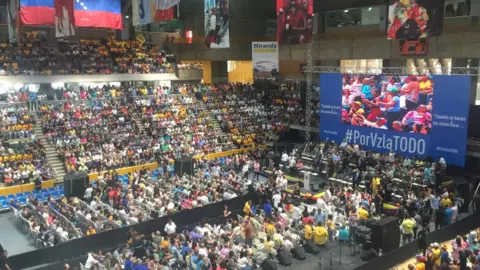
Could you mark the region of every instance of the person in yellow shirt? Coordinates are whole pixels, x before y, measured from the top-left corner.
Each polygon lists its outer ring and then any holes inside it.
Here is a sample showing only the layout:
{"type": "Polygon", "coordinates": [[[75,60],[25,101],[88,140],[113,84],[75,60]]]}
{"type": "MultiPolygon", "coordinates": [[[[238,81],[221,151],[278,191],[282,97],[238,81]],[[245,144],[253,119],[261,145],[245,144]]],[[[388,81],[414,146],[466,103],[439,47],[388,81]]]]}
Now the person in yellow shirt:
{"type": "Polygon", "coordinates": [[[371,187],[373,191],[376,191],[380,185],[381,181],[381,180],[377,173],[372,180],[371,187]]]}
{"type": "Polygon", "coordinates": [[[436,242],[431,245],[431,251],[430,255],[434,263],[434,265],[436,268],[437,269],[440,267],[441,263],[441,252],[440,245],[436,242]]]}
{"type": "Polygon", "coordinates": [[[425,265],[426,259],[426,258],[422,256],[417,256],[416,258],[417,262],[415,266],[415,270],[425,270],[426,268],[426,263],[425,265]]]}
{"type": "Polygon", "coordinates": [[[92,235],[96,234],[96,230],[91,226],[90,225],[86,233],[87,237],[88,235],[92,235]]]}
{"type": "Polygon", "coordinates": [[[164,237],[161,242],[160,244],[162,248],[163,250],[164,248],[164,250],[169,248],[170,244],[170,243],[167,237],[164,237]]]}
{"type": "Polygon", "coordinates": [[[312,240],[314,236],[313,222],[311,219],[308,224],[305,225],[305,235],[304,233],[305,240],[310,241],[312,240]]]}
{"type": "Polygon", "coordinates": [[[317,226],[314,231],[314,240],[315,244],[321,246],[326,244],[328,237],[328,231],[322,226],[320,222],[317,225],[317,226]]]}
{"type": "Polygon", "coordinates": [[[448,194],[447,196],[446,194],[442,196],[441,202],[440,202],[442,207],[446,209],[447,208],[452,206],[452,202],[448,196],[448,194]]]}
{"type": "Polygon", "coordinates": [[[365,209],[363,205],[362,205],[360,209],[358,211],[358,219],[361,220],[367,220],[369,217],[369,212],[365,209]]]}
{"type": "Polygon", "coordinates": [[[252,203],[250,200],[246,202],[244,206],[243,211],[245,215],[245,216],[249,216],[251,213],[251,207],[252,203]]]}
{"type": "Polygon", "coordinates": [[[336,236],[336,232],[335,223],[333,221],[333,217],[332,215],[328,215],[328,218],[326,223],[328,231],[328,237],[329,241],[333,241],[334,239],[335,234],[336,236]]]}
{"type": "Polygon", "coordinates": [[[268,236],[273,236],[275,233],[275,224],[274,226],[273,221],[269,220],[269,222],[268,220],[264,227],[264,233],[268,236]]]}
{"type": "Polygon", "coordinates": [[[407,215],[403,221],[401,225],[402,229],[402,239],[404,244],[405,244],[411,241],[413,237],[414,229],[416,226],[416,221],[408,215],[407,215]]]}

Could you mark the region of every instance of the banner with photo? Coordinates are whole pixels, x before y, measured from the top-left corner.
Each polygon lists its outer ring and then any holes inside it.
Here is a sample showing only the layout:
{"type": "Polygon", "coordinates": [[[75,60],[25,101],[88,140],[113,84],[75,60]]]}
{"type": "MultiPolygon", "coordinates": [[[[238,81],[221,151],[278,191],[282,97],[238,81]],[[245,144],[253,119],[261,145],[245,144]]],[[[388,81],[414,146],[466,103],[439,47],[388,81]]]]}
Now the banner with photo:
{"type": "Polygon", "coordinates": [[[259,84],[271,86],[278,86],[279,70],[279,53],[278,46],[277,42],[252,42],[252,64],[254,80],[254,83],[258,85],[259,84]]]}
{"type": "Polygon", "coordinates": [[[333,140],[338,143],[346,142],[352,144],[359,144],[366,148],[381,152],[388,152],[392,151],[407,156],[430,157],[436,160],[442,156],[448,164],[464,167],[465,160],[469,103],[470,96],[471,80],[470,76],[450,76],[446,75],[424,76],[370,76],[346,74],[320,74],[320,119],[321,123],[320,136],[321,140],[333,140]],[[452,95],[452,89],[455,89],[455,95],[452,95]]]}
{"type": "Polygon", "coordinates": [[[416,40],[429,37],[442,35],[444,23],[445,0],[390,0],[388,10],[387,39],[399,39],[416,40]]]}
{"type": "Polygon", "coordinates": [[[204,22],[205,26],[205,44],[207,48],[230,48],[229,25],[229,0],[204,0],[204,4],[205,20],[204,22]]]}
{"type": "Polygon", "coordinates": [[[311,42],[313,35],[313,22],[312,18],[313,12],[313,0],[276,0],[277,20],[277,40],[278,44],[282,45],[303,44],[311,42]]]}
{"type": "Polygon", "coordinates": [[[133,0],[132,5],[132,18],[134,26],[147,24],[164,21],[173,20],[175,17],[175,6],[179,4],[181,0],[133,0]]]}
{"type": "Polygon", "coordinates": [[[56,37],[60,38],[62,37],[66,37],[75,35],[75,19],[74,12],[75,14],[74,4],[74,0],[54,0],[55,14],[55,29],[56,37]]]}

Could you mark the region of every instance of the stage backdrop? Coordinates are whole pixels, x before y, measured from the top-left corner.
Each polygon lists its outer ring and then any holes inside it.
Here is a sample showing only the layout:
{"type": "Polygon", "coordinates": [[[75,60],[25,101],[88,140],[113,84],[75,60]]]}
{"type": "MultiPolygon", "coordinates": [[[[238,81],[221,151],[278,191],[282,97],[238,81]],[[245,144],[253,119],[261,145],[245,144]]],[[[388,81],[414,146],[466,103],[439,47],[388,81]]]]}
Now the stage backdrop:
{"type": "Polygon", "coordinates": [[[277,42],[252,42],[252,64],[254,80],[254,83],[258,84],[277,85],[278,87],[279,67],[279,60],[278,47],[277,42]]]}
{"type": "Polygon", "coordinates": [[[387,39],[398,39],[417,40],[422,37],[439,36],[443,33],[444,16],[445,8],[445,0],[389,0],[390,4],[388,7],[387,39]]]}
{"type": "Polygon", "coordinates": [[[313,8],[313,0],[276,0],[277,20],[277,40],[280,45],[309,43],[312,39],[313,33],[313,24],[312,20],[313,8]]]}
{"type": "Polygon", "coordinates": [[[148,24],[161,21],[174,20],[175,16],[174,6],[179,4],[181,0],[133,0],[132,4],[133,26],[148,24]]]}
{"type": "Polygon", "coordinates": [[[204,23],[205,29],[205,44],[207,48],[230,48],[229,25],[229,0],[204,0],[204,11],[205,19],[204,23]]]}
{"type": "Polygon", "coordinates": [[[391,151],[408,156],[431,157],[435,160],[442,156],[448,164],[464,166],[466,147],[470,83],[471,77],[458,75],[453,76],[441,75],[431,77],[423,76],[374,76],[331,74],[320,74],[320,140],[330,139],[340,144],[345,139],[347,143],[358,144],[370,149],[381,152],[387,152],[391,151]]]}

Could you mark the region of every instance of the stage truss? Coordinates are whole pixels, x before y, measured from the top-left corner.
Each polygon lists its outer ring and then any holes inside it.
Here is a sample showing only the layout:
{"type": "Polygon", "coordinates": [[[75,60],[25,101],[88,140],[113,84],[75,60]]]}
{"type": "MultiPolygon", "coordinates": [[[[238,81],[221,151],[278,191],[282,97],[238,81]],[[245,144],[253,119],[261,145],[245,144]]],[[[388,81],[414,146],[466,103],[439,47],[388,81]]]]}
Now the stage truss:
{"type": "Polygon", "coordinates": [[[354,74],[377,75],[396,75],[398,76],[405,75],[469,75],[473,76],[479,74],[480,68],[476,67],[461,67],[441,68],[442,73],[434,74],[427,71],[431,70],[440,69],[436,67],[427,67],[421,68],[427,72],[422,73],[416,72],[412,72],[412,68],[402,67],[372,68],[339,67],[327,66],[309,66],[307,60],[307,65],[303,68],[303,72],[307,73],[307,86],[308,84],[308,74],[317,73],[331,73],[354,74]]]}

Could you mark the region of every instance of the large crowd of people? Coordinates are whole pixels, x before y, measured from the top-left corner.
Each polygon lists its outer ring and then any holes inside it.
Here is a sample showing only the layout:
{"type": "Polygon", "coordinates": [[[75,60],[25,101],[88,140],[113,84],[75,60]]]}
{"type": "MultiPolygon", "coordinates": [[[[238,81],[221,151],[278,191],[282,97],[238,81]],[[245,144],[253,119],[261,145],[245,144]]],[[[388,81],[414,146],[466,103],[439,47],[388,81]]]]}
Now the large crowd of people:
{"type": "Polygon", "coordinates": [[[64,40],[58,42],[58,46],[49,45],[38,33],[30,35],[26,42],[6,42],[0,43],[0,63],[2,75],[57,75],[80,74],[102,74],[125,73],[131,74],[150,73],[173,73],[175,66],[175,56],[142,38],[129,41],[117,40],[111,37],[100,40],[92,39],[81,39],[77,44],[64,40]]]}
{"type": "Polygon", "coordinates": [[[346,124],[406,132],[428,134],[432,124],[433,83],[430,77],[426,76],[415,76],[401,77],[395,76],[389,77],[375,76],[368,78],[363,76],[353,77],[349,75],[345,75],[343,79],[342,110],[342,122],[346,124]]]}

